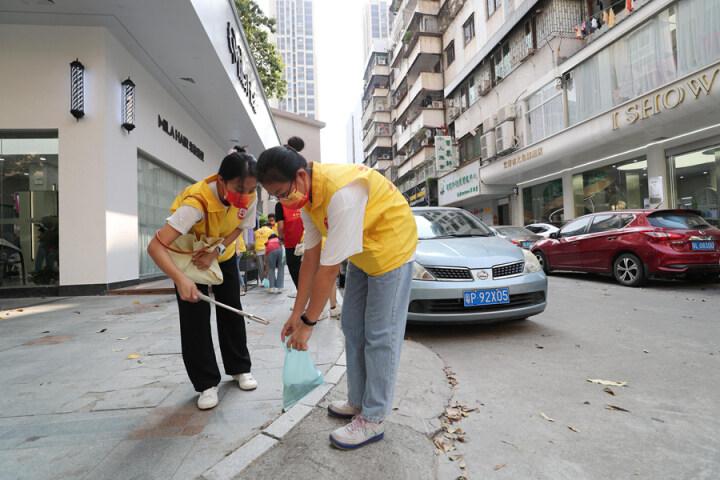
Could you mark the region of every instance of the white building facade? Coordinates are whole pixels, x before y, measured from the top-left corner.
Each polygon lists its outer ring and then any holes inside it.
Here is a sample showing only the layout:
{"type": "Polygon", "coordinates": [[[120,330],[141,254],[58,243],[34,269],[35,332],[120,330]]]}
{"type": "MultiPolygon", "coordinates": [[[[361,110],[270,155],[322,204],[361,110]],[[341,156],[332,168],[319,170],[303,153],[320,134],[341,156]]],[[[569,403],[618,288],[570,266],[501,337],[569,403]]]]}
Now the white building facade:
{"type": "Polygon", "coordinates": [[[245,145],[253,155],[280,142],[231,0],[162,0],[153,2],[131,1],[121,5],[83,0],[71,1],[30,5],[20,1],[5,2],[0,17],[0,60],[7,75],[0,76],[0,227],[0,295],[43,294],[92,294],[151,278],[161,273],[144,252],[147,244],[168,215],[171,202],[183,187],[217,172],[221,160],[233,145],[245,145]]]}

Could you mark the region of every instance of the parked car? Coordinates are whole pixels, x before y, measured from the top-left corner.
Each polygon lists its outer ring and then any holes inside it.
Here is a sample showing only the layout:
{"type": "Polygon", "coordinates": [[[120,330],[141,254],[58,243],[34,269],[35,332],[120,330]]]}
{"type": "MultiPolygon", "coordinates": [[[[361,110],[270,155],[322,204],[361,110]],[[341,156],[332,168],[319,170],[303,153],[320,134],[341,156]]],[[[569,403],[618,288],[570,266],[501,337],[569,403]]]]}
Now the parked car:
{"type": "Polygon", "coordinates": [[[492,226],[493,230],[500,236],[508,240],[515,245],[529,250],[535,242],[544,238],[523,227],[511,226],[492,226]]]}
{"type": "Polygon", "coordinates": [[[460,208],[423,207],[413,209],[418,229],[419,241],[415,260],[408,319],[411,322],[455,323],[488,323],[506,320],[523,319],[542,312],[546,309],[547,289],[547,279],[538,261],[530,251],[521,249],[494,234],[490,228],[476,217],[460,208]]]}
{"type": "Polygon", "coordinates": [[[551,234],[560,230],[560,228],[552,224],[546,223],[534,223],[525,226],[526,229],[532,232],[545,238],[549,238],[550,234],[551,234]]]}
{"type": "Polygon", "coordinates": [[[556,270],[569,270],[612,274],[620,284],[633,287],[640,286],[651,276],[694,276],[717,281],[720,273],[720,230],[706,222],[696,210],[629,210],[589,214],[571,221],[548,239],[536,243],[532,249],[546,273],[556,270]]]}

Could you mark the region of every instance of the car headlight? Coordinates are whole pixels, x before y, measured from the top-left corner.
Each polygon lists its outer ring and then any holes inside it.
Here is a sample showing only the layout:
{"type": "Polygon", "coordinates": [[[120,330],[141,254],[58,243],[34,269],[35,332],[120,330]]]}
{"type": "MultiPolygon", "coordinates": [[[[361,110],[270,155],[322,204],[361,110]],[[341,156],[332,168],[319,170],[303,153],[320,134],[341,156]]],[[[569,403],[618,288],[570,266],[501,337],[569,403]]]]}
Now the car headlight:
{"type": "Polygon", "coordinates": [[[525,266],[524,273],[533,273],[543,270],[538,260],[532,252],[523,248],[524,259],[525,261],[525,266]]]}
{"type": "Polygon", "coordinates": [[[413,280],[423,280],[427,281],[436,280],[436,279],[427,269],[417,262],[413,262],[413,280]]]}

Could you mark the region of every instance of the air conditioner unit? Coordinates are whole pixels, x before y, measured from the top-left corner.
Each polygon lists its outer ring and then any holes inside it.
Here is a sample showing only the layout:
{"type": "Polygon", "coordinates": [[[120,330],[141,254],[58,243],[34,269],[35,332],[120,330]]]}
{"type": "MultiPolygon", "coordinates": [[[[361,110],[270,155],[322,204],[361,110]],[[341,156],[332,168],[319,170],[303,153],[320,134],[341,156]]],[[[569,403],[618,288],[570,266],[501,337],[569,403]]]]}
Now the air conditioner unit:
{"type": "Polygon", "coordinates": [[[516,116],[515,104],[508,104],[498,110],[497,115],[497,124],[499,125],[505,122],[510,120],[514,120],[516,116]]]}
{"type": "Polygon", "coordinates": [[[447,109],[448,115],[448,117],[449,121],[453,121],[455,119],[459,116],[461,112],[460,108],[456,107],[450,107],[447,109]]]}
{"type": "Polygon", "coordinates": [[[482,123],[484,133],[485,132],[493,132],[496,124],[495,118],[496,117],[492,116],[485,119],[482,123]]]}
{"type": "Polygon", "coordinates": [[[515,134],[515,126],[513,121],[507,121],[502,123],[495,129],[496,142],[496,154],[500,155],[513,150],[517,147],[517,144],[515,134]]]}
{"type": "Polygon", "coordinates": [[[378,156],[379,160],[389,160],[391,159],[391,155],[387,153],[386,153],[378,156]]]}
{"type": "Polygon", "coordinates": [[[489,132],[485,134],[480,137],[480,143],[481,157],[483,160],[490,159],[496,156],[496,136],[494,130],[490,130],[489,132]]]}
{"type": "Polygon", "coordinates": [[[432,108],[439,109],[445,108],[444,107],[444,103],[441,101],[432,101],[432,108]]]}
{"type": "Polygon", "coordinates": [[[479,96],[485,96],[492,88],[492,81],[489,79],[484,79],[486,80],[481,80],[477,86],[477,91],[479,96]]]}

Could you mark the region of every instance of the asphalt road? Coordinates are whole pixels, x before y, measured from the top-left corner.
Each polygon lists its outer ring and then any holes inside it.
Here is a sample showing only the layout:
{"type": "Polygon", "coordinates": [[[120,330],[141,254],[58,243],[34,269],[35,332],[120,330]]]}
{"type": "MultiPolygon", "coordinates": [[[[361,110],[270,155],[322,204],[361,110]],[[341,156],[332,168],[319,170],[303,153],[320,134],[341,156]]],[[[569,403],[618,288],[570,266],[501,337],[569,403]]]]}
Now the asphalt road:
{"type": "Polygon", "coordinates": [[[451,402],[478,409],[452,425],[463,430],[465,442],[446,440],[453,450],[445,454],[445,467],[440,469],[440,478],[456,478],[464,473],[468,478],[517,479],[720,479],[720,285],[687,284],[676,282],[654,282],[641,289],[624,288],[605,278],[576,274],[551,275],[548,308],[543,314],[524,321],[488,326],[409,326],[407,336],[435,351],[455,374],[457,382],[451,402]],[[606,386],[589,382],[588,378],[628,383],[624,386],[606,386]]]}

